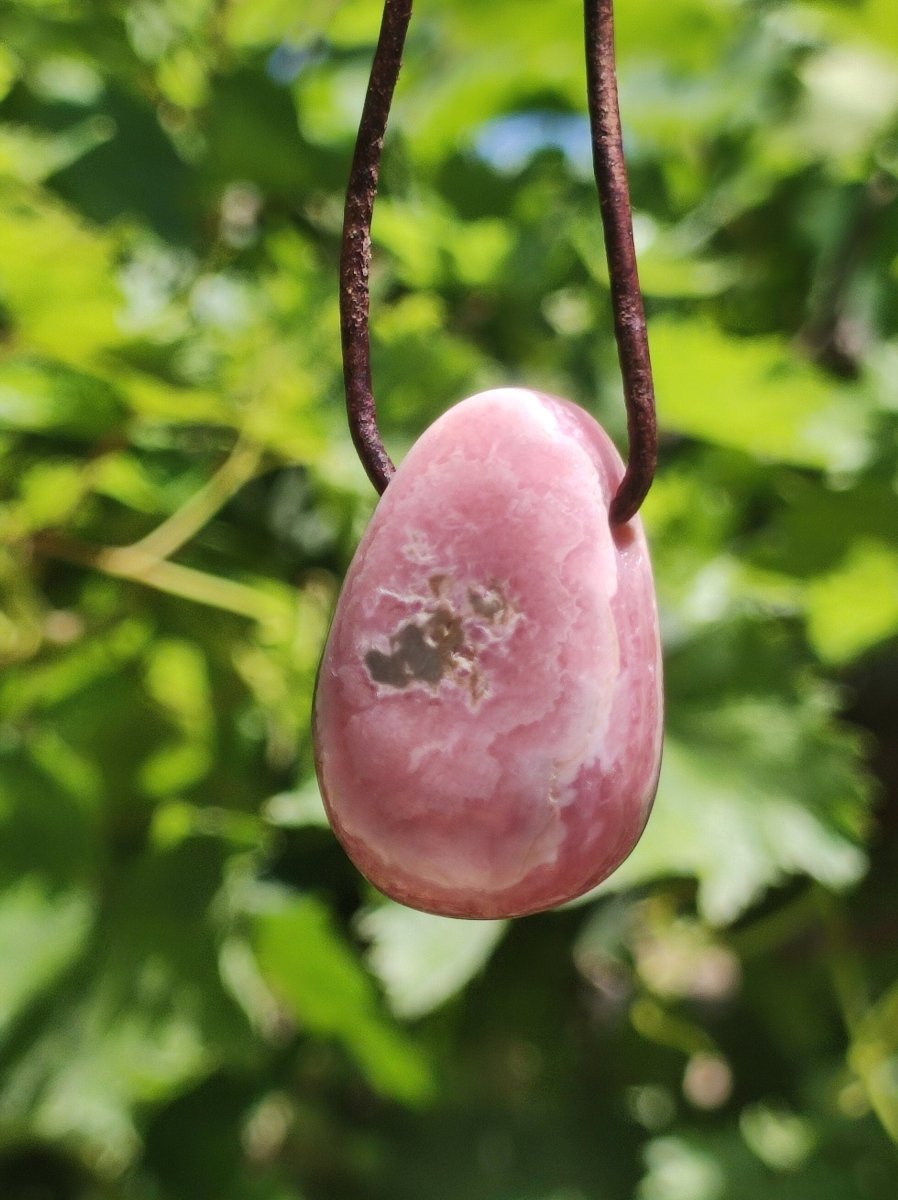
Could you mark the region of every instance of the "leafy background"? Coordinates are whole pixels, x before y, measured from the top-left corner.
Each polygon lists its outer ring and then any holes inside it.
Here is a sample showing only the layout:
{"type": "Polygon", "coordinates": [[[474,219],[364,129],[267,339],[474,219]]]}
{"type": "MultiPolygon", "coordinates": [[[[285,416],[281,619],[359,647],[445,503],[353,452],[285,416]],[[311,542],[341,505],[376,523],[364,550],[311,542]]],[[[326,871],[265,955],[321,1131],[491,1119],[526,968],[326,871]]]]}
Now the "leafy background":
{"type": "MultiPolygon", "coordinates": [[[[664,436],[662,470],[643,512],[653,543],[666,644],[669,719],[665,766],[654,818],[638,850],[598,896],[564,911],[506,925],[449,923],[383,902],[352,869],[325,826],[312,772],[309,715],[314,673],[340,580],[374,503],[343,426],[335,281],[343,186],[379,16],[376,0],[7,0],[0,11],[0,579],[0,1194],[4,1200],[450,1200],[869,1200],[898,1195],[898,863],[895,797],[898,762],[898,9],[892,0],[618,0],[622,98],[664,436]]],[[[375,231],[374,362],[386,436],[397,456],[446,405],[487,385],[519,381],[572,397],[594,410],[620,442],[624,425],[586,131],[580,13],[572,0],[420,0],[395,110],[375,231]]]]}

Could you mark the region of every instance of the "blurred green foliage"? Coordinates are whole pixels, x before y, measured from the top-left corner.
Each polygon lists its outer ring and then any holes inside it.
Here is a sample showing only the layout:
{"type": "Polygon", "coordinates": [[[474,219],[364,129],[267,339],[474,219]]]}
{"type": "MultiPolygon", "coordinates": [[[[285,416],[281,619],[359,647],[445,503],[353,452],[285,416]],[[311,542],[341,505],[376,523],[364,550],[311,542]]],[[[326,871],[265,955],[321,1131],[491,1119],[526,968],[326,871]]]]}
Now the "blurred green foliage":
{"type": "MultiPolygon", "coordinates": [[[[341,198],[379,17],[378,0],[7,0],[0,11],[0,583],[0,1196],[5,1200],[755,1200],[892,1200],[898,1192],[898,728],[898,5],[874,0],[617,0],[622,100],[664,435],[662,470],[643,512],[653,541],[667,652],[669,735],[657,809],[640,848],[598,894],[565,911],[507,925],[445,922],[383,902],[353,871],[326,828],[313,776],[308,724],[315,671],[339,582],[374,503],[343,424],[336,285],[341,198]]],[[[573,0],[435,0],[418,5],[388,142],[373,274],[376,381],[388,443],[398,456],[445,406],[484,386],[522,381],[590,406],[622,443],[625,431],[585,119],[581,16],[573,0]]]]}

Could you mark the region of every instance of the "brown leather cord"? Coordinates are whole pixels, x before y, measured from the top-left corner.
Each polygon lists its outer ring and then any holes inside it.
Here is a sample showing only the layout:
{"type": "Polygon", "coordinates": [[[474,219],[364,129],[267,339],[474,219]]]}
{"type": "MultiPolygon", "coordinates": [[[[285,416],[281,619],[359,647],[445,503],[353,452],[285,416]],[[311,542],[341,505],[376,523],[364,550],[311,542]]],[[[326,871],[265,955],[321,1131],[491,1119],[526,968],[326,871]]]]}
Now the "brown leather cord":
{"type": "MultiPolygon", "coordinates": [[[[657,435],[654,393],[645,317],[634,246],[631,207],[620,120],[614,45],[613,0],[585,0],[587,83],[594,165],[604,231],[615,329],[628,418],[629,452],[627,470],[611,506],[611,521],[616,524],[627,522],[638,510],[652,482],[657,460],[657,435]]],[[[412,0],[387,0],[365,102],[347,191],[340,273],[340,303],[345,385],[349,423],[355,447],[373,485],[382,494],[395,470],[381,438],[372,387],[369,326],[370,304],[371,223],[378,185],[383,142],[412,12],[412,0]]]]}

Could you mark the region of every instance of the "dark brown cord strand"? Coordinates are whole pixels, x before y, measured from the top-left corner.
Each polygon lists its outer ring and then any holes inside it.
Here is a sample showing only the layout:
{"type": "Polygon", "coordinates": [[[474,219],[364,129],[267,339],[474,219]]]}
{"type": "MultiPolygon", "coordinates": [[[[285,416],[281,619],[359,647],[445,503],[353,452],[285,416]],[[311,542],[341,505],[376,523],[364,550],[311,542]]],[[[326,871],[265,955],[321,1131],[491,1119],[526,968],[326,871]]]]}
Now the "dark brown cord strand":
{"type": "MultiPolygon", "coordinates": [[[[626,523],[638,510],[653,480],[657,457],[657,435],[653,384],[645,317],[633,240],[632,215],[620,120],[615,61],[613,0],[585,0],[588,93],[595,173],[605,236],[616,336],[628,415],[629,457],[627,470],[611,506],[612,523],[626,523]]],[[[376,490],[382,494],[395,470],[379,431],[372,385],[369,324],[370,308],[371,223],[378,186],[382,148],[412,11],[412,0],[387,0],[359,130],[347,192],[340,270],[340,304],[345,386],[349,423],[356,450],[376,490]]]]}
{"type": "Polygon", "coordinates": [[[378,187],[382,149],[393,96],[400,70],[405,40],[412,13],[412,0],[387,0],[364,106],[348,185],[344,219],[340,274],[340,305],[345,389],[349,424],[356,450],[375,489],[382,494],[396,469],[384,446],[377,422],[376,405],[372,388],[369,323],[370,298],[369,279],[371,260],[371,222],[378,187]]]}
{"type": "Polygon", "coordinates": [[[585,0],[587,78],[595,176],[598,188],[609,271],[614,322],[628,418],[629,450],[627,470],[611,506],[611,522],[624,523],[636,514],[652,483],[657,460],[657,433],[654,390],[643,301],[639,282],[632,223],[632,214],[620,119],[615,59],[613,0],[585,0]]]}

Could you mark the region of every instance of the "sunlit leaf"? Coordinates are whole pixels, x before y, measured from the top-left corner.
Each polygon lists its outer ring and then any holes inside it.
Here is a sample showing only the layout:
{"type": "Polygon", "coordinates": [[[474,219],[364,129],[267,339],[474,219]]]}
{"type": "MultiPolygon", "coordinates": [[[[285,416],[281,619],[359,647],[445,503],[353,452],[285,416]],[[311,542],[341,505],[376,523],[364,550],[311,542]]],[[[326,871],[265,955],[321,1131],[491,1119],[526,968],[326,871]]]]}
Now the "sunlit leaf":
{"type": "Polygon", "coordinates": [[[0,364],[0,428],[67,436],[79,440],[93,440],[119,426],[123,418],[123,406],[119,397],[107,381],[54,363],[30,358],[10,358],[0,364]]]}
{"type": "Polygon", "coordinates": [[[842,1200],[854,1191],[850,1170],[843,1164],[833,1167],[818,1154],[799,1164],[781,1163],[777,1167],[764,1161],[753,1151],[758,1132],[750,1117],[745,1140],[737,1133],[719,1133],[709,1136],[693,1133],[655,1139],[648,1144],[645,1153],[647,1171],[636,1193],[639,1200],[750,1200],[760,1194],[775,1196],[780,1200],[808,1200],[811,1196],[825,1200],[842,1200]]]}
{"type": "Polygon", "coordinates": [[[804,0],[803,4],[796,6],[800,9],[804,7],[815,9],[819,15],[825,16],[829,30],[852,40],[864,40],[872,45],[888,47],[892,52],[898,54],[898,15],[890,0],[862,0],[858,3],[847,5],[838,0],[804,0]]]}
{"type": "Polygon", "coordinates": [[[844,562],[832,572],[817,578],[809,586],[807,596],[809,637],[822,656],[831,662],[844,662],[856,656],[883,639],[898,632],[898,554],[888,545],[869,540],[856,543],[844,562]]]}
{"type": "Polygon", "coordinates": [[[295,1017],[301,1030],[340,1041],[357,1061],[374,1088],[408,1101],[419,1100],[427,1095],[432,1084],[426,1060],[380,1009],[371,981],[345,943],[338,937],[326,909],[317,901],[305,897],[256,918],[256,950],[262,972],[271,987],[295,1017]]]}
{"type": "Polygon", "coordinates": [[[329,823],[318,786],[317,780],[313,777],[295,791],[282,793],[272,797],[266,802],[264,810],[265,818],[273,824],[288,828],[300,828],[309,826],[327,828],[329,823]]]}
{"type": "Polygon", "coordinates": [[[663,320],[652,324],[651,339],[661,422],[671,430],[752,454],[762,459],[832,469],[858,467],[868,452],[865,411],[862,398],[837,387],[821,372],[801,361],[783,342],[773,338],[740,338],[726,335],[707,323],[663,320]]]}
{"type": "Polygon", "coordinates": [[[45,198],[6,189],[0,195],[0,241],[16,247],[16,254],[5,256],[0,264],[0,300],[6,306],[26,348],[57,357],[73,365],[89,363],[100,348],[117,344],[122,338],[116,319],[121,300],[112,269],[114,265],[114,243],[105,233],[92,229],[72,212],[45,198]]]}
{"type": "MultiPolygon", "coordinates": [[[[683,746],[670,736],[666,743],[662,778],[652,820],[635,852],[603,887],[614,891],[664,877],[689,876],[698,879],[700,909],[712,923],[732,922],[771,886],[783,882],[790,874],[805,873],[835,888],[855,883],[864,871],[864,855],[843,836],[822,823],[797,796],[784,791],[768,793],[765,786],[752,778],[745,761],[710,754],[707,746],[683,746]]],[[[783,720],[786,714],[775,710],[762,715],[772,725],[783,720]]]]}
{"type": "Polygon", "coordinates": [[[858,739],[831,723],[832,700],[825,694],[798,688],[781,672],[792,651],[773,637],[764,638],[750,624],[698,638],[669,663],[669,723],[658,795],[647,829],[632,855],[603,886],[614,891],[661,878],[683,876],[697,879],[699,908],[712,923],[730,923],[763,896],[766,889],[801,873],[837,890],[855,884],[865,870],[865,857],[856,840],[865,828],[869,789],[860,764],[858,739]],[[731,674],[735,663],[742,664],[739,675],[731,674]]]}
{"type": "Polygon", "coordinates": [[[431,915],[388,902],[363,913],[359,921],[359,932],[372,943],[367,956],[374,971],[384,986],[392,1009],[400,1016],[412,1018],[421,1016],[440,1006],[460,990],[482,969],[504,932],[507,923],[499,921],[470,922],[431,915]]]}
{"type": "Polygon", "coordinates": [[[87,892],[72,890],[59,891],[35,874],[24,877],[0,893],[0,987],[0,1030],[7,1030],[26,1005],[42,992],[74,959],[83,949],[93,918],[92,904],[87,892]]]}
{"type": "Polygon", "coordinates": [[[112,124],[100,117],[81,122],[64,133],[51,136],[37,134],[26,128],[0,124],[0,174],[7,174],[24,183],[36,183],[66,167],[114,135],[112,124]]]}

